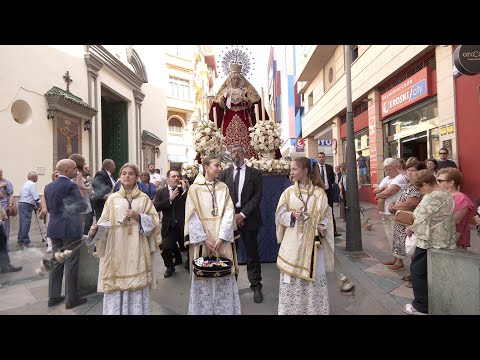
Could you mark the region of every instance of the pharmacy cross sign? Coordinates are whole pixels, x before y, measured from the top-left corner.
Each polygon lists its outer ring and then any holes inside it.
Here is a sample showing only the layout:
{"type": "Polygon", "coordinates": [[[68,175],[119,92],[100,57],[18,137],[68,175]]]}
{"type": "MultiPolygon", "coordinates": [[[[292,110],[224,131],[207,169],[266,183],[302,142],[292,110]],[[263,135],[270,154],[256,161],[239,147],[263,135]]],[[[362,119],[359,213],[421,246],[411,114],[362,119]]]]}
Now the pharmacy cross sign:
{"type": "Polygon", "coordinates": [[[69,87],[70,83],[74,82],[73,81],[70,77],[69,72],[68,70],[63,77],[64,79],[67,84],[67,91],[69,91],[69,87]]]}

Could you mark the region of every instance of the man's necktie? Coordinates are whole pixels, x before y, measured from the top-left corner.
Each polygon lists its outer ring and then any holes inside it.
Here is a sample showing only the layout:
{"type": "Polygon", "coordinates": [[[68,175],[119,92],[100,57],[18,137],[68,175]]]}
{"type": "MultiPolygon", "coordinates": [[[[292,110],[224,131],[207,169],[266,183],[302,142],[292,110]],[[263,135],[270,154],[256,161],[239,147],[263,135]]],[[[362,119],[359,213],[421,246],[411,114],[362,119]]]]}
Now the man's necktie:
{"type": "MultiPolygon", "coordinates": [[[[176,217],[175,210],[175,200],[179,197],[177,196],[172,202],[172,206],[171,204],[172,210],[172,216],[171,220],[170,225],[171,228],[175,227],[177,221],[176,220],[175,215],[176,217]]],[[[170,192],[170,196],[172,194],[175,189],[169,188],[170,192]]]]}
{"type": "Polygon", "coordinates": [[[325,178],[324,165],[321,165],[321,173],[322,181],[326,182],[325,181],[325,178]]]}
{"type": "Polygon", "coordinates": [[[235,199],[234,200],[234,206],[237,204],[238,200],[239,185],[240,173],[240,168],[235,168],[236,170],[236,172],[234,180],[234,191],[235,189],[234,195],[235,199]]]}

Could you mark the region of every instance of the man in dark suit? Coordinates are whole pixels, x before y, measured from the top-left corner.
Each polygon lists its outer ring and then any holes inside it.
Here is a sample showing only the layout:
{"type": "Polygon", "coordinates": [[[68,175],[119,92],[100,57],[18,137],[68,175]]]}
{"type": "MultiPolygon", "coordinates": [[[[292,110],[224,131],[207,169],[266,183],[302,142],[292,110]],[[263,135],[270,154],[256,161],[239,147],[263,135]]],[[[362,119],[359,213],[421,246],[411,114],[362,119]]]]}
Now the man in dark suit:
{"type": "MultiPolygon", "coordinates": [[[[162,237],[161,254],[164,261],[164,264],[167,269],[164,275],[165,278],[171,277],[175,270],[175,265],[182,264],[182,258],[178,245],[183,248],[184,234],[185,210],[185,205],[188,188],[188,181],[181,180],[181,175],[179,169],[170,169],[167,173],[167,186],[157,190],[154,200],[154,205],[157,211],[162,213],[162,228],[161,233],[162,237]]],[[[189,261],[187,252],[187,266],[189,261]]]]}
{"type": "MultiPolygon", "coordinates": [[[[50,218],[47,231],[47,235],[52,241],[53,254],[62,250],[71,250],[78,245],[83,233],[81,217],[81,213],[86,210],[87,206],[81,196],[78,186],[69,180],[76,177],[77,169],[74,160],[64,159],[57,163],[56,169],[59,173],[57,180],[47,185],[44,191],[47,208],[50,218]]],[[[65,300],[65,305],[66,309],[70,309],[80,305],[86,302],[87,298],[79,298],[77,288],[79,255],[79,251],[74,251],[69,258],[67,258],[63,264],[57,264],[49,274],[49,297],[48,306],[51,307],[56,305],[65,300]],[[65,297],[61,296],[62,281],[65,266],[65,297]]]]}
{"type": "Polygon", "coordinates": [[[94,207],[96,219],[99,219],[103,211],[104,205],[108,197],[112,192],[115,185],[115,181],[112,174],[115,170],[115,162],[110,159],[105,159],[102,164],[102,170],[97,172],[92,182],[92,184],[94,195],[93,207],[94,207]]]}
{"type": "Polygon", "coordinates": [[[342,235],[336,231],[336,224],[335,217],[333,211],[333,198],[334,196],[332,187],[335,182],[335,176],[334,171],[332,166],[328,164],[325,164],[325,152],[318,152],[318,159],[320,174],[325,185],[325,191],[327,195],[329,205],[332,209],[332,216],[334,228],[334,238],[342,235]]]}
{"type": "Polygon", "coordinates": [[[233,162],[233,166],[226,169],[222,172],[219,179],[227,185],[234,204],[235,212],[235,221],[240,234],[240,241],[244,242],[247,253],[247,271],[251,289],[254,291],[254,302],[259,303],[263,301],[262,287],[261,266],[258,251],[257,236],[259,227],[263,224],[260,209],[260,205],[262,194],[263,180],[261,171],[251,167],[246,166],[244,162],[245,154],[245,150],[241,144],[234,144],[231,149],[231,154],[233,162]]]}

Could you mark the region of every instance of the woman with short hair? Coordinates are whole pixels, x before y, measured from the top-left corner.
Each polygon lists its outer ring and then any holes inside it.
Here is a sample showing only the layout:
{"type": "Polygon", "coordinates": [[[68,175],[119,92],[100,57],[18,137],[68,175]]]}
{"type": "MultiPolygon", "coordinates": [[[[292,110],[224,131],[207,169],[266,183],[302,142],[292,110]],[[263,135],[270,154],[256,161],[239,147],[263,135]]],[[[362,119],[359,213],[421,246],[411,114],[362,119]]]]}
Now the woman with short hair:
{"type": "MultiPolygon", "coordinates": [[[[425,165],[422,161],[413,160],[406,163],[407,170],[406,177],[409,182],[402,192],[396,203],[391,203],[389,210],[393,214],[400,210],[413,211],[421,201],[421,193],[413,186],[412,181],[414,175],[420,170],[425,169],[425,165]]],[[[406,231],[406,226],[398,223],[394,222],[393,229],[393,237],[392,250],[394,258],[394,263],[386,268],[391,271],[399,271],[404,270],[404,265],[403,261],[406,257],[405,245],[406,231]]]]}
{"type": "Polygon", "coordinates": [[[415,234],[417,241],[416,247],[410,267],[414,297],[412,303],[404,306],[403,311],[409,314],[416,315],[428,314],[428,284],[427,249],[431,248],[444,249],[456,249],[456,243],[454,214],[454,203],[450,194],[438,185],[435,177],[430,170],[425,169],[418,171],[413,178],[413,184],[423,196],[422,200],[413,212],[414,220],[413,225],[406,228],[407,235],[415,234]]]}
{"type": "Polygon", "coordinates": [[[463,181],[462,173],[458,169],[452,168],[445,168],[438,171],[437,176],[437,182],[441,188],[448,191],[451,195],[455,203],[454,216],[456,226],[457,240],[457,246],[463,249],[470,247],[470,228],[469,224],[472,217],[473,217],[475,206],[468,196],[458,190],[463,181]]]}

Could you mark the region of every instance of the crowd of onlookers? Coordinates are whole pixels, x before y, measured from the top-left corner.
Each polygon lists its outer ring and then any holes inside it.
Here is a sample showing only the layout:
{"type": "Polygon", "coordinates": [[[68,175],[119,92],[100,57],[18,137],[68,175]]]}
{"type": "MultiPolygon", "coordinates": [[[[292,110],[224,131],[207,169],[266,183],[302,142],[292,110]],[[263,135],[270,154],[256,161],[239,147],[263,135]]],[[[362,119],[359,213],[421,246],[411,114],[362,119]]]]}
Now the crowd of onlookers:
{"type": "MultiPolygon", "coordinates": [[[[36,216],[43,240],[44,224],[48,223],[49,216],[44,196],[40,197],[37,188],[38,174],[32,171],[27,174],[27,181],[21,186],[18,206],[14,202],[14,191],[13,184],[2,174],[4,170],[0,169],[0,202],[1,206],[0,219],[0,235],[2,239],[0,247],[5,249],[0,251],[0,273],[22,271],[22,267],[11,266],[8,255],[10,232],[10,223],[11,217],[18,216],[19,220],[19,229],[17,239],[17,247],[21,248],[33,246],[29,234],[33,217],[36,216]]],[[[75,161],[77,174],[71,181],[77,185],[87,206],[86,210],[82,214],[84,229],[84,235],[88,233],[95,217],[99,218],[103,209],[103,205],[109,194],[116,191],[120,188],[120,179],[115,180],[113,176],[115,169],[115,164],[113,160],[109,159],[104,160],[101,171],[97,172],[93,178],[83,156],[79,154],[72,154],[69,159],[75,161]]],[[[166,186],[166,177],[160,174],[160,170],[152,163],[148,165],[148,170],[143,171],[137,184],[140,190],[149,196],[153,201],[156,190],[166,186]]],[[[45,237],[48,253],[52,252],[52,243],[50,237],[45,237]]],[[[51,176],[53,183],[58,177],[60,172],[54,171],[51,176]]]]}
{"type": "Polygon", "coordinates": [[[440,160],[430,159],[424,162],[412,157],[407,160],[388,158],[384,161],[385,178],[373,191],[376,197],[389,244],[391,242],[393,259],[383,263],[389,271],[400,271],[405,269],[404,262],[407,256],[406,249],[406,242],[416,241],[410,268],[411,275],[401,278],[406,282],[406,286],[413,288],[414,298],[411,304],[405,305],[404,311],[409,314],[428,314],[427,249],[432,248],[453,249],[457,248],[466,249],[470,246],[470,225],[473,221],[480,226],[479,211],[469,197],[461,192],[463,177],[453,161],[447,159],[449,150],[442,148],[440,152],[440,160]]]}

